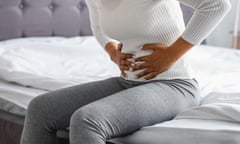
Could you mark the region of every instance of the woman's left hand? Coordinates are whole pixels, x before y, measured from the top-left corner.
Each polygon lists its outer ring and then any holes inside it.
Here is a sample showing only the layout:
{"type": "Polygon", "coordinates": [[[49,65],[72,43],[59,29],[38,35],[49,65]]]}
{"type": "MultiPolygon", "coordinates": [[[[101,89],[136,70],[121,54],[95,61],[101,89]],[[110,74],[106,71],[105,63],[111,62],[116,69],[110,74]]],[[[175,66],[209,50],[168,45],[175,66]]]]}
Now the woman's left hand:
{"type": "Polygon", "coordinates": [[[135,57],[135,62],[145,62],[138,65],[135,65],[131,66],[130,70],[133,71],[134,71],[146,68],[145,69],[145,70],[141,72],[136,75],[136,78],[140,78],[141,77],[146,76],[145,79],[147,80],[151,79],[155,77],[159,74],[166,70],[177,61],[178,58],[175,55],[169,47],[160,44],[156,44],[152,43],[153,44],[147,44],[143,45],[142,50],[153,50],[153,52],[149,55],[136,58],[135,57]]]}

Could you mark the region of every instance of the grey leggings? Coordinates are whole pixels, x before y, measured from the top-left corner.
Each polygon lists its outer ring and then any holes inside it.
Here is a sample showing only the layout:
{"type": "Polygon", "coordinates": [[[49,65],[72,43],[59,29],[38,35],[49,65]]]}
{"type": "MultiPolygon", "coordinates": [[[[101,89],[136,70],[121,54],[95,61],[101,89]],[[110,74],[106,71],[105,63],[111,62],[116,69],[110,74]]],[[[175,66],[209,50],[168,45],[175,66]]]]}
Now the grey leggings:
{"type": "Polygon", "coordinates": [[[106,140],[127,135],[139,129],[144,126],[148,126],[153,124],[172,119],[178,113],[199,104],[199,88],[197,82],[193,79],[158,80],[143,82],[139,82],[126,80],[121,77],[113,77],[107,79],[78,85],[51,92],[34,98],[30,103],[26,114],[25,125],[22,136],[21,144],[55,144],[57,130],[65,129],[66,127],[70,126],[70,144],[105,144],[106,140]]]}

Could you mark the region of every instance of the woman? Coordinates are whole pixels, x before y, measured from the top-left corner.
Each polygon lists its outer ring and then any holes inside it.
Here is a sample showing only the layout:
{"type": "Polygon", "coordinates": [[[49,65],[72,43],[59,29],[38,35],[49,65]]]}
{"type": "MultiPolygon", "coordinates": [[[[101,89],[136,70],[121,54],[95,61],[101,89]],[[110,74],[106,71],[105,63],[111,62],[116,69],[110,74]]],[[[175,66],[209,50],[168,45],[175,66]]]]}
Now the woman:
{"type": "Polygon", "coordinates": [[[230,2],[226,0],[116,0],[86,0],[89,7],[92,29],[97,39],[106,50],[111,58],[119,67],[121,71],[121,76],[79,85],[48,93],[40,96],[32,100],[28,108],[21,144],[55,144],[56,130],[64,129],[70,125],[70,144],[105,144],[106,140],[114,137],[118,137],[129,134],[143,127],[164,121],[172,119],[176,114],[199,104],[199,91],[198,84],[191,72],[186,62],[184,54],[188,51],[195,45],[200,43],[216,26],[222,19],[230,8],[230,2]],[[187,27],[185,28],[180,7],[178,1],[194,8],[195,12],[187,27]]]}

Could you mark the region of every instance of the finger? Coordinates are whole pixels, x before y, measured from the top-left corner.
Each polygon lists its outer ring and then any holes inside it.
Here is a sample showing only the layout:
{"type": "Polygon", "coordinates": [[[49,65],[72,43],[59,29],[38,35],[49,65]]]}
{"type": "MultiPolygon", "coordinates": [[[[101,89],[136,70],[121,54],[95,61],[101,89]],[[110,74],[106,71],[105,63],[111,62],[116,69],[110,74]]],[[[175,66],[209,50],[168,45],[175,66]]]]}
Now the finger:
{"type": "Polygon", "coordinates": [[[150,46],[146,47],[147,46],[143,47],[142,46],[141,50],[155,50],[156,48],[156,46],[150,46]]]}
{"type": "Polygon", "coordinates": [[[147,69],[137,74],[136,77],[137,79],[146,75],[153,72],[151,69],[147,69]]]}
{"type": "Polygon", "coordinates": [[[134,67],[135,63],[135,60],[133,59],[121,59],[120,62],[121,65],[125,65],[130,67],[131,66],[133,65],[134,67]]]}
{"type": "Polygon", "coordinates": [[[144,64],[134,65],[136,66],[131,66],[133,72],[134,71],[139,70],[144,68],[148,68],[149,66],[149,64],[147,63],[142,63],[144,64]]]}
{"type": "Polygon", "coordinates": [[[148,61],[148,59],[149,55],[145,56],[143,56],[141,57],[135,58],[135,62],[138,61],[148,61]]]}
{"type": "Polygon", "coordinates": [[[122,76],[127,77],[127,74],[126,73],[122,71],[121,74],[122,76]]]}
{"type": "Polygon", "coordinates": [[[121,60],[120,63],[120,65],[125,65],[126,62],[123,60],[121,60]]]}
{"type": "Polygon", "coordinates": [[[158,75],[158,73],[156,72],[152,72],[152,73],[144,78],[145,80],[149,80],[152,79],[158,75]]]}
{"type": "Polygon", "coordinates": [[[122,76],[127,77],[127,74],[126,74],[124,69],[122,68],[120,68],[121,74],[122,76]]]}
{"type": "Polygon", "coordinates": [[[129,67],[127,66],[120,66],[120,69],[123,70],[129,70],[129,67]]]}
{"type": "Polygon", "coordinates": [[[129,66],[128,67],[137,65],[133,62],[126,60],[125,61],[125,65],[129,66]]]}
{"type": "Polygon", "coordinates": [[[121,60],[120,63],[120,65],[130,66],[135,64],[134,63],[126,60],[121,60]]]}
{"type": "Polygon", "coordinates": [[[121,43],[119,43],[118,46],[120,49],[121,50],[123,46],[123,44],[121,43]]]}
{"type": "Polygon", "coordinates": [[[152,47],[161,46],[165,47],[165,45],[158,43],[147,43],[149,44],[145,44],[142,46],[147,48],[150,47],[151,48],[152,47]]]}
{"type": "Polygon", "coordinates": [[[121,54],[120,58],[123,59],[133,58],[134,56],[134,54],[122,53],[121,54]]]}
{"type": "Polygon", "coordinates": [[[149,50],[150,49],[154,51],[158,49],[165,48],[166,48],[166,46],[158,43],[151,43],[153,44],[148,44],[142,45],[144,46],[140,49],[145,50],[149,50]]]}
{"type": "Polygon", "coordinates": [[[137,66],[135,65],[137,64],[133,63],[129,66],[127,67],[129,67],[129,71],[133,71],[132,72],[134,71],[133,67],[137,66]]]}

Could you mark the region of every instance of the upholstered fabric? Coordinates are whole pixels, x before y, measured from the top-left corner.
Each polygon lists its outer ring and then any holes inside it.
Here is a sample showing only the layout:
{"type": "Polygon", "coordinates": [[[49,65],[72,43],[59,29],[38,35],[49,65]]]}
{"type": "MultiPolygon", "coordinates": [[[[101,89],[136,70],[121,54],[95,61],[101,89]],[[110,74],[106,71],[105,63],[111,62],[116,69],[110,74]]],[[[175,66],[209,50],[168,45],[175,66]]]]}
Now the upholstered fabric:
{"type": "MultiPolygon", "coordinates": [[[[22,37],[43,36],[62,36],[69,37],[81,35],[91,35],[92,33],[90,27],[89,17],[88,10],[85,3],[85,0],[0,0],[0,40],[5,40],[9,39],[22,37]]],[[[183,7],[185,20],[188,21],[192,14],[192,12],[189,8],[183,7]]]]}
{"type": "Polygon", "coordinates": [[[65,36],[67,37],[81,35],[90,35],[91,33],[87,9],[84,0],[0,0],[0,40],[3,40],[20,37],[43,36],[65,36]]]}
{"type": "Polygon", "coordinates": [[[192,16],[193,14],[193,9],[185,5],[182,5],[181,3],[181,7],[183,12],[184,20],[184,21],[186,25],[192,16]]]}

